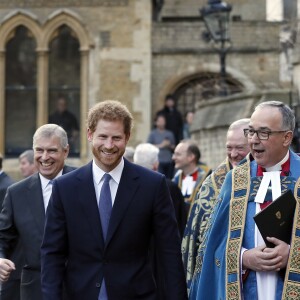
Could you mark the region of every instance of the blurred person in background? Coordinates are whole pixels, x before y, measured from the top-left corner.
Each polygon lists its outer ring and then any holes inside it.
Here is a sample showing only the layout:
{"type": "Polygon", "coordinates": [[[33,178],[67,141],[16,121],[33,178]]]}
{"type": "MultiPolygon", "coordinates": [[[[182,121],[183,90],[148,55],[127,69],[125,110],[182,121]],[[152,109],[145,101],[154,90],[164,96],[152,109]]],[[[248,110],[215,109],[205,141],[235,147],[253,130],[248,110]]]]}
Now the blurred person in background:
{"type": "Polygon", "coordinates": [[[30,176],[37,172],[37,169],[34,162],[34,151],[31,149],[29,149],[20,154],[19,159],[19,168],[22,175],[25,178],[30,176]]]}
{"type": "Polygon", "coordinates": [[[203,169],[200,163],[201,153],[199,148],[196,142],[190,139],[182,140],[176,147],[172,158],[174,160],[177,171],[173,179],[173,180],[178,186],[180,188],[185,201],[186,207],[186,214],[188,215],[191,206],[200,188],[202,183],[211,171],[209,170],[207,173],[207,168],[203,169]]]}
{"type": "Polygon", "coordinates": [[[155,128],[150,133],[148,137],[147,142],[152,144],[159,148],[159,164],[158,171],[163,174],[170,179],[173,177],[174,171],[174,164],[172,158],[173,151],[175,147],[175,140],[174,135],[171,131],[166,129],[166,120],[165,116],[161,114],[162,115],[157,115],[155,122],[155,128]]]}
{"type": "Polygon", "coordinates": [[[135,154],[135,148],[130,146],[127,146],[125,149],[124,157],[131,162],[133,162],[134,152],[135,154]]]}
{"type": "Polygon", "coordinates": [[[182,138],[183,136],[183,119],[181,113],[177,110],[176,105],[176,103],[174,95],[170,94],[168,94],[165,98],[165,103],[163,109],[159,110],[156,114],[156,116],[160,115],[164,115],[166,121],[165,128],[173,133],[175,140],[175,145],[177,145],[182,138]]]}
{"type": "MultiPolygon", "coordinates": [[[[134,156],[134,163],[157,172],[159,163],[158,159],[159,149],[155,146],[149,143],[142,143],[137,146],[134,156]]],[[[166,179],[167,183],[171,196],[174,208],[180,235],[182,237],[183,232],[186,222],[186,215],[185,211],[184,200],[180,190],[176,184],[169,179],[166,179]]],[[[156,279],[157,285],[157,300],[163,300],[167,299],[164,279],[163,274],[163,270],[161,266],[161,262],[159,257],[159,253],[156,248],[154,242],[151,249],[153,261],[153,265],[154,273],[156,279]]]]}
{"type": "Polygon", "coordinates": [[[62,127],[67,133],[70,150],[70,153],[78,153],[79,151],[79,125],[76,117],[72,112],[68,110],[68,105],[67,98],[63,96],[61,96],[57,99],[56,104],[56,109],[53,113],[49,115],[48,123],[52,124],[56,124],[62,127]]]}
{"type": "Polygon", "coordinates": [[[3,157],[1,153],[0,154],[0,207],[2,207],[2,205],[6,192],[7,188],[14,183],[14,181],[7,173],[3,171],[3,157]]]}
{"type": "Polygon", "coordinates": [[[185,121],[183,125],[183,139],[189,139],[191,138],[191,134],[190,129],[193,122],[194,116],[194,112],[190,111],[188,111],[185,116],[185,121]]]}
{"type": "MultiPolygon", "coordinates": [[[[142,143],[137,146],[133,158],[133,162],[144,167],[154,171],[158,171],[159,166],[159,162],[158,158],[159,154],[159,149],[155,146],[149,143],[142,143]]],[[[184,229],[187,221],[185,208],[184,199],[180,190],[176,183],[169,179],[166,179],[168,187],[170,191],[171,196],[175,210],[176,220],[177,218],[178,227],[181,238],[182,238],[184,229]]]]}

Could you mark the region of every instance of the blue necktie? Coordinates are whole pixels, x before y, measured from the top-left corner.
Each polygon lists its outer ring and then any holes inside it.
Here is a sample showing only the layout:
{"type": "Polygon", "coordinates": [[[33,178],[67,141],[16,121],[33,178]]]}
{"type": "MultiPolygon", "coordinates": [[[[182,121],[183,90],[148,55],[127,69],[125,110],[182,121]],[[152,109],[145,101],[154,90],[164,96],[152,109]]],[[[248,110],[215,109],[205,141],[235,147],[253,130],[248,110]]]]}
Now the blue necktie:
{"type": "MultiPolygon", "coordinates": [[[[109,223],[112,207],[112,202],[110,189],[109,182],[111,178],[111,176],[110,175],[106,173],[103,177],[104,177],[104,181],[101,189],[99,201],[99,210],[101,222],[104,241],[106,240],[107,231],[108,229],[109,223]]],[[[103,278],[98,299],[99,300],[108,300],[105,282],[104,278],[103,278]]]]}
{"type": "Polygon", "coordinates": [[[104,177],[104,181],[101,189],[99,201],[99,210],[102,228],[102,229],[104,240],[106,240],[106,237],[110,218],[112,207],[112,202],[110,189],[109,182],[112,176],[106,173],[103,177],[104,177]]]}

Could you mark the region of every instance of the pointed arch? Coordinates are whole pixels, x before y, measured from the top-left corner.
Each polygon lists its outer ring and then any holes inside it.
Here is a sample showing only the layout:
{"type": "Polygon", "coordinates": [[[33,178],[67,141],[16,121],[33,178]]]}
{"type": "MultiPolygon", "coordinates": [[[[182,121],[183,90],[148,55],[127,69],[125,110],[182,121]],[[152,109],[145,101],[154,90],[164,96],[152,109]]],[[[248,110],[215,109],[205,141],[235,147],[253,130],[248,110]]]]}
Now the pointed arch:
{"type": "Polygon", "coordinates": [[[11,34],[16,27],[21,26],[21,25],[26,27],[33,35],[37,45],[37,49],[40,47],[42,38],[42,31],[40,25],[37,21],[37,17],[36,19],[34,14],[30,14],[21,10],[17,10],[12,13],[8,15],[4,18],[6,20],[1,24],[0,29],[0,52],[1,52],[5,51],[5,47],[7,42],[9,39],[11,34]]]}
{"type": "Polygon", "coordinates": [[[79,17],[73,12],[67,9],[62,9],[53,13],[48,19],[44,26],[43,33],[42,49],[48,50],[48,46],[51,39],[56,30],[63,25],[67,26],[74,31],[79,41],[80,45],[80,51],[88,51],[92,44],[87,31],[85,29],[79,17]]]}
{"type": "MultiPolygon", "coordinates": [[[[6,45],[9,40],[12,36],[12,34],[17,27],[22,26],[26,27],[31,33],[36,43],[36,50],[38,49],[41,42],[42,32],[41,28],[37,21],[37,18],[32,13],[28,13],[22,10],[15,10],[7,15],[4,20],[0,25],[0,74],[5,74],[6,57],[5,53],[6,45]]],[[[0,128],[4,129],[5,125],[5,76],[2,75],[0,78],[0,128]]],[[[0,152],[4,153],[5,136],[4,130],[0,130],[0,152]]]]}
{"type": "MultiPolygon", "coordinates": [[[[44,24],[40,23],[35,15],[31,12],[21,9],[16,9],[5,16],[3,20],[0,24],[0,74],[5,74],[6,57],[5,53],[6,45],[9,40],[13,35],[15,29],[19,26],[24,26],[30,31],[36,43],[37,61],[37,99],[36,126],[38,127],[44,124],[48,119],[48,101],[49,79],[48,75],[49,63],[49,45],[51,40],[59,28],[64,25],[71,29],[79,42],[80,62],[80,128],[85,128],[85,122],[88,106],[88,92],[89,70],[89,62],[90,50],[93,45],[92,41],[79,15],[68,9],[59,9],[55,11],[49,16],[44,24]]],[[[4,153],[5,135],[3,128],[5,127],[5,76],[0,76],[0,129],[0,152],[4,153]]],[[[87,159],[88,153],[88,147],[84,130],[81,130],[80,137],[80,155],[81,159],[87,159]]]]}
{"type": "MultiPolygon", "coordinates": [[[[80,128],[85,128],[85,120],[88,108],[88,85],[89,63],[89,59],[90,49],[93,45],[88,33],[82,22],[80,17],[74,12],[68,9],[59,9],[50,15],[43,27],[43,39],[41,45],[41,50],[46,53],[48,52],[50,43],[53,37],[59,28],[64,25],[70,28],[74,33],[79,41],[80,49],[79,47],[80,55],[80,103],[80,128]]],[[[86,159],[88,154],[88,146],[84,130],[80,130],[80,154],[81,158],[86,159]]],[[[44,95],[45,103],[48,103],[48,95],[44,95]]],[[[43,111],[48,115],[48,111],[47,107],[44,107],[43,111]]],[[[48,55],[47,57],[47,61],[45,57],[45,63],[48,67],[48,55]]],[[[48,76],[45,81],[48,83],[48,76]]],[[[48,84],[45,89],[48,91],[48,84]]]]}

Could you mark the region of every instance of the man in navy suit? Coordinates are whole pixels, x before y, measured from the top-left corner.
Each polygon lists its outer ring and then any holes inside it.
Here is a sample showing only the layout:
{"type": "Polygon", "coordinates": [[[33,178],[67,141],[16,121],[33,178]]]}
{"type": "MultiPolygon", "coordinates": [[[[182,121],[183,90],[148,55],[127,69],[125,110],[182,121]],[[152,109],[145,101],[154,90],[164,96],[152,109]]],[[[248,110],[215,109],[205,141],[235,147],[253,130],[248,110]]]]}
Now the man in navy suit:
{"type": "Polygon", "coordinates": [[[151,238],[153,237],[160,256],[166,284],[167,296],[166,300],[187,300],[185,280],[180,249],[180,240],[173,207],[164,175],[133,164],[123,158],[124,151],[130,136],[132,124],[132,117],[126,106],[117,101],[108,100],[97,104],[89,111],[87,123],[88,127],[87,134],[93,152],[93,161],[71,173],[54,181],[53,190],[47,212],[44,238],[41,250],[42,260],[42,291],[44,300],[61,300],[61,290],[64,283],[69,299],[76,300],[86,299],[91,300],[129,300],[133,299],[154,300],[157,293],[149,253],[151,238]],[[105,185],[104,177],[110,177],[109,183],[111,212],[104,216],[103,200],[107,203],[107,197],[102,197],[102,189],[105,185]],[[103,221],[110,219],[107,231],[103,221]]]}
{"type": "Polygon", "coordinates": [[[37,129],[33,137],[34,161],[39,172],[9,187],[4,200],[2,210],[0,214],[0,281],[5,282],[1,292],[1,299],[12,299],[7,293],[12,290],[5,286],[12,273],[19,272],[20,270],[15,271],[16,268],[14,255],[23,254],[25,263],[22,269],[21,279],[20,300],[41,300],[42,298],[40,279],[40,271],[41,267],[40,258],[40,247],[43,235],[45,219],[45,213],[51,193],[52,187],[52,180],[74,169],[64,165],[65,159],[67,158],[69,150],[67,135],[63,128],[54,124],[46,124],[37,129]],[[17,242],[21,240],[21,245],[17,242]]]}

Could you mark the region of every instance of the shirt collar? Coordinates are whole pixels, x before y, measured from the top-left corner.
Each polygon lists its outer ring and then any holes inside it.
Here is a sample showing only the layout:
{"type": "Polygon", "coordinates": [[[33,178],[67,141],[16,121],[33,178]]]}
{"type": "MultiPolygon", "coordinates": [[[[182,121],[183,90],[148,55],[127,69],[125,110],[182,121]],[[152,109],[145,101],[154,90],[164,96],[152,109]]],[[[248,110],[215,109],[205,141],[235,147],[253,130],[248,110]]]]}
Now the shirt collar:
{"type": "MultiPolygon", "coordinates": [[[[120,163],[111,171],[107,174],[110,174],[113,180],[118,184],[119,184],[124,166],[124,160],[123,157],[120,161],[120,163]]],[[[98,186],[102,178],[106,172],[99,168],[95,162],[95,160],[94,159],[92,165],[92,169],[94,181],[98,186]]]]}
{"type": "MultiPolygon", "coordinates": [[[[41,182],[42,190],[44,190],[47,186],[50,180],[50,179],[45,178],[44,176],[39,173],[39,175],[41,182]]],[[[61,176],[63,171],[62,169],[57,175],[56,177],[51,180],[53,180],[61,176]]]]}

